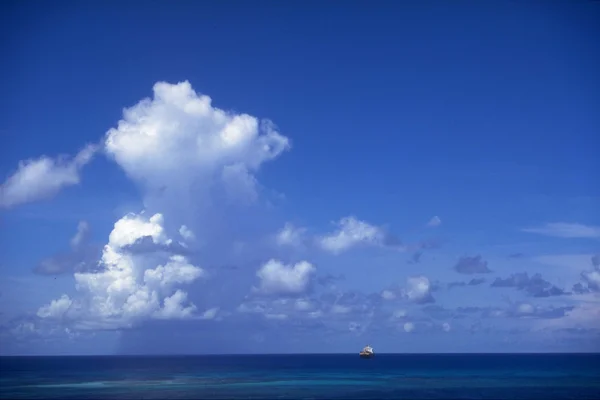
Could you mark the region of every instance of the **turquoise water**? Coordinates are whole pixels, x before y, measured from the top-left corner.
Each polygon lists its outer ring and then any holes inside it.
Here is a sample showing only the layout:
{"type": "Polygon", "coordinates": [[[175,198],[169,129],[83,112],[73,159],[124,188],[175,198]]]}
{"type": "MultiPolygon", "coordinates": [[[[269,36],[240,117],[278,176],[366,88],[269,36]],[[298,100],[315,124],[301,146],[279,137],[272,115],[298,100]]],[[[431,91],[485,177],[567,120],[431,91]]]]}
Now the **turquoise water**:
{"type": "Polygon", "coordinates": [[[600,355],[588,354],[520,355],[382,355],[366,360],[353,355],[289,355],[121,357],[0,357],[0,398],[113,399],[367,399],[600,399],[600,355]]]}

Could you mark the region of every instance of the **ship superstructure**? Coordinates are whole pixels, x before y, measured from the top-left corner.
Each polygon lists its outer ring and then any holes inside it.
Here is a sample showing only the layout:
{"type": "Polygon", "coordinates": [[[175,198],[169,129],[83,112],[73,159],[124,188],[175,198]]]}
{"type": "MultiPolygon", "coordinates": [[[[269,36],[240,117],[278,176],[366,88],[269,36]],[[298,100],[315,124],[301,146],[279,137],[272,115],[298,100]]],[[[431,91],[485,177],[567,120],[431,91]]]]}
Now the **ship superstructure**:
{"type": "Polygon", "coordinates": [[[372,347],[368,345],[367,345],[360,351],[359,356],[363,358],[370,358],[374,356],[374,352],[372,347]]]}

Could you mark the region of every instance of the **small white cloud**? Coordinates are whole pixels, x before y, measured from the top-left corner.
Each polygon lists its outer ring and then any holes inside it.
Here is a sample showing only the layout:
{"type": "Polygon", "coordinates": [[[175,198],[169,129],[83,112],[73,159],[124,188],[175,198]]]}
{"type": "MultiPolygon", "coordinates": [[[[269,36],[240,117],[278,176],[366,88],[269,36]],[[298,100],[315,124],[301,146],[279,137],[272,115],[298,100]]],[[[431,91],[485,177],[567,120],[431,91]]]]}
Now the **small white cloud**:
{"type": "Polygon", "coordinates": [[[148,219],[142,214],[138,215],[131,213],[118,220],[115,225],[109,236],[109,246],[117,248],[122,248],[126,246],[135,244],[139,240],[149,236],[154,244],[170,244],[171,240],[167,238],[164,228],[164,220],[163,215],[158,213],[152,216],[148,219]]]}
{"type": "Polygon", "coordinates": [[[431,285],[429,280],[427,277],[421,275],[407,278],[407,284],[406,288],[403,292],[404,296],[410,300],[419,303],[423,303],[434,302],[433,298],[431,294],[431,285]]]}
{"type": "Polygon", "coordinates": [[[202,314],[202,319],[211,320],[215,318],[219,310],[219,307],[216,307],[208,309],[202,314]]]}
{"type": "Polygon", "coordinates": [[[532,305],[528,303],[522,303],[518,305],[516,310],[518,315],[530,315],[534,313],[536,308],[532,305]]]}
{"type": "Polygon", "coordinates": [[[182,225],[179,230],[179,233],[181,237],[187,241],[192,241],[195,239],[195,235],[194,234],[186,225],[182,225]]]}
{"type": "Polygon", "coordinates": [[[37,313],[38,317],[43,318],[59,319],[62,318],[72,305],[72,300],[66,295],[62,295],[59,299],[53,300],[49,304],[44,306],[39,309],[37,313]]]}
{"type": "Polygon", "coordinates": [[[260,286],[254,290],[264,294],[299,294],[305,292],[309,286],[311,276],[316,272],[316,268],[311,264],[305,261],[300,262],[293,265],[285,265],[279,261],[272,259],[263,265],[256,274],[260,280],[260,286]]]}
{"type": "Polygon", "coordinates": [[[404,322],[403,328],[405,332],[409,333],[413,331],[415,327],[413,323],[411,322],[406,322],[405,324],[404,322]]]}
{"type": "Polygon", "coordinates": [[[341,218],[338,224],[339,229],[328,235],[321,237],[318,241],[321,247],[325,250],[335,254],[341,253],[361,244],[384,246],[386,238],[386,233],[380,228],[359,220],[352,216],[341,218]]]}
{"type": "Polygon", "coordinates": [[[153,287],[169,288],[178,284],[187,284],[192,282],[204,275],[204,271],[197,267],[190,265],[185,257],[180,255],[173,255],[164,266],[160,265],[153,269],[147,269],[144,273],[144,282],[153,287]]]}
{"type": "Polygon", "coordinates": [[[449,332],[451,329],[451,327],[449,323],[443,323],[442,326],[442,330],[445,332],[449,332]]]}
{"type": "Polygon", "coordinates": [[[0,186],[0,207],[8,208],[22,204],[42,200],[55,196],[62,188],[80,183],[80,171],[93,157],[97,147],[89,144],[77,154],[73,160],[63,157],[54,159],[44,156],[36,160],[29,160],[21,161],[17,171],[0,186]]]}
{"type": "Polygon", "coordinates": [[[542,226],[522,229],[523,232],[533,233],[548,236],[566,238],[600,238],[600,227],[574,223],[566,223],[561,222],[557,223],[548,223],[542,226]]]}
{"type": "Polygon", "coordinates": [[[431,219],[427,224],[428,227],[436,227],[440,226],[442,222],[440,218],[437,216],[435,216],[431,218],[431,219]]]}
{"type": "Polygon", "coordinates": [[[286,245],[293,246],[297,246],[301,245],[303,241],[303,237],[306,231],[306,228],[298,228],[294,227],[291,223],[286,223],[282,230],[277,233],[276,238],[276,243],[282,246],[286,245]]]}
{"type": "Polygon", "coordinates": [[[407,315],[407,314],[406,310],[397,310],[393,312],[392,317],[396,319],[400,319],[406,317],[407,315]]]}
{"type": "Polygon", "coordinates": [[[600,293],[600,271],[596,270],[591,270],[593,271],[584,271],[581,275],[587,284],[589,288],[595,291],[599,291],[600,293]]]}
{"type": "Polygon", "coordinates": [[[396,298],[396,294],[393,292],[389,290],[383,290],[381,294],[381,297],[386,300],[392,300],[396,298]]]}

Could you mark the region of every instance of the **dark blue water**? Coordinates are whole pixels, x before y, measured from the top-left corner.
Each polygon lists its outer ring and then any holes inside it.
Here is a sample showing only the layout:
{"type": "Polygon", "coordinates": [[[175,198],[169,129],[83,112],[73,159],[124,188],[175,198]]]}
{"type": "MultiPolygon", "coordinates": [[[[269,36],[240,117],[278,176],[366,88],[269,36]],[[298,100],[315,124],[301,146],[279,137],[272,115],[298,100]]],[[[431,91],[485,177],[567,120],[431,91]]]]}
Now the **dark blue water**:
{"type": "Polygon", "coordinates": [[[78,357],[0,357],[0,398],[44,398],[67,399],[105,398],[124,399],[401,399],[600,399],[600,355],[549,355],[378,355],[372,359],[361,359],[356,355],[262,355],[258,356],[78,357]]]}

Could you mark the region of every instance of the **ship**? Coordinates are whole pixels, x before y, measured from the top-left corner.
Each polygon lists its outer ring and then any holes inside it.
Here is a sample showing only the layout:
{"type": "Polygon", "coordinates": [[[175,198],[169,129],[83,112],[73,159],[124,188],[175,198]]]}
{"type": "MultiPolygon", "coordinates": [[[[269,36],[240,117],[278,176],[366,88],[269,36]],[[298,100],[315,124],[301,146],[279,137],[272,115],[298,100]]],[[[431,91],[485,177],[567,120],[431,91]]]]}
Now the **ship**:
{"type": "Polygon", "coordinates": [[[362,358],[371,358],[375,355],[374,354],[373,348],[368,345],[367,345],[360,351],[359,356],[362,358]]]}

